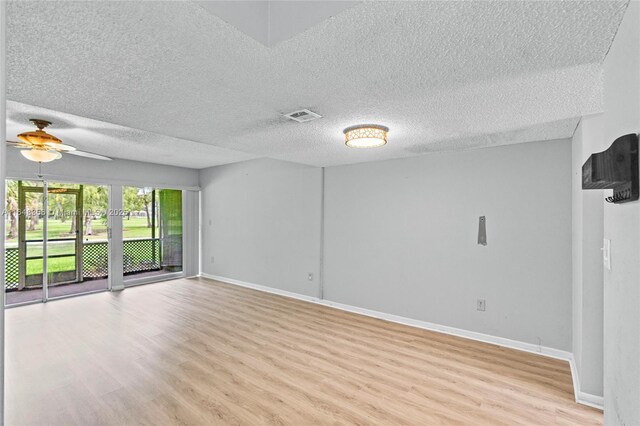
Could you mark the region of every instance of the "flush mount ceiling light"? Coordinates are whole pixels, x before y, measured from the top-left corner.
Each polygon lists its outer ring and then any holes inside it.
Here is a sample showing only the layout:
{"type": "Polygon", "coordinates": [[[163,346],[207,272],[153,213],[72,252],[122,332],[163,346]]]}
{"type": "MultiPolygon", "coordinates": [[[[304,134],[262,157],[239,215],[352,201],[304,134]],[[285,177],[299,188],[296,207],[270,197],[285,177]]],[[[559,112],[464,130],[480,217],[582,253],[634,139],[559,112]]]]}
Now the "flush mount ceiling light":
{"type": "Polygon", "coordinates": [[[358,125],[349,127],[344,129],[345,139],[345,144],[350,147],[355,148],[373,148],[382,146],[387,143],[387,135],[389,128],[384,126],[367,124],[368,125],[358,125]]]}

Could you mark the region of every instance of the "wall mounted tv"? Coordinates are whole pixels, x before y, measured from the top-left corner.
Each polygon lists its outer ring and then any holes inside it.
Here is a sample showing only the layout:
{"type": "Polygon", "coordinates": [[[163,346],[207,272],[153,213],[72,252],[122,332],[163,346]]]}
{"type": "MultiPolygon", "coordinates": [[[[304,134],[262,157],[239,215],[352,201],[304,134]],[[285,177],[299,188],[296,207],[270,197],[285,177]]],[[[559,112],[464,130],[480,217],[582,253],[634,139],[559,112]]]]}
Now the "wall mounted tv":
{"type": "Polygon", "coordinates": [[[638,150],[638,134],[627,134],[616,139],[606,151],[592,154],[582,167],[582,189],[613,189],[613,195],[605,199],[608,203],[623,203],[639,199],[639,186],[638,177],[639,173],[638,150]]]}

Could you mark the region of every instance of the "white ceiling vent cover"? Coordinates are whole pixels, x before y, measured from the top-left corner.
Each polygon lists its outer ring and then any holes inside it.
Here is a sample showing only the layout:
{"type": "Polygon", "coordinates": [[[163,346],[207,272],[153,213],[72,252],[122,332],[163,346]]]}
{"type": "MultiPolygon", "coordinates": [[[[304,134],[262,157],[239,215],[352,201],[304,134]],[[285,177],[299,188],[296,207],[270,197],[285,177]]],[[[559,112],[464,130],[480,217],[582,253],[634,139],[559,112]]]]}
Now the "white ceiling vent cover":
{"type": "Polygon", "coordinates": [[[314,120],[322,117],[322,116],[307,109],[304,109],[296,111],[283,115],[286,117],[297,122],[302,123],[314,120]]]}

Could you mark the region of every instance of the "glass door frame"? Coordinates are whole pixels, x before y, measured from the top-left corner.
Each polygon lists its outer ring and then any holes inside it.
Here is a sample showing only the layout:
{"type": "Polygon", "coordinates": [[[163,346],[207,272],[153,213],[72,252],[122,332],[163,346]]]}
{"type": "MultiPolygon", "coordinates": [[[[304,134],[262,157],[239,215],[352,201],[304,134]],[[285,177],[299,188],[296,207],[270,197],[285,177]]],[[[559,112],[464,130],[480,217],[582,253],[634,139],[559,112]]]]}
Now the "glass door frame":
{"type": "Polygon", "coordinates": [[[26,285],[27,271],[26,264],[29,259],[27,255],[27,244],[31,242],[41,242],[43,246],[42,256],[43,264],[42,284],[43,288],[43,300],[49,300],[48,294],[50,277],[48,271],[48,260],[52,258],[75,256],[74,279],[59,282],[55,284],[65,284],[79,282],[81,278],[82,266],[82,256],[83,246],[82,242],[83,228],[83,209],[82,184],[77,188],[65,188],[49,187],[47,181],[43,182],[43,187],[33,186],[24,186],[22,181],[18,181],[19,210],[24,212],[26,207],[26,193],[43,193],[43,209],[45,213],[43,219],[43,240],[27,240],[26,235],[26,218],[24,214],[19,217],[19,241],[19,281],[21,286],[26,285]],[[73,213],[76,217],[75,237],[69,238],[56,238],[50,239],[48,235],[48,200],[49,194],[56,191],[75,196],[75,209],[73,213]],[[58,242],[61,241],[74,241],[74,255],[48,255],[49,242],[58,242]]]}
{"type": "MultiPolygon", "coordinates": [[[[173,272],[166,272],[156,275],[144,277],[126,277],[123,270],[122,281],[123,288],[126,288],[155,283],[165,281],[178,279],[186,277],[186,254],[185,247],[188,243],[186,235],[186,229],[185,212],[187,211],[186,196],[187,190],[182,188],[163,187],[162,185],[142,185],[133,184],[129,185],[123,185],[119,187],[122,194],[125,187],[144,188],[152,188],[152,203],[155,204],[159,198],[156,191],[165,189],[178,190],[181,192],[182,236],[182,270],[173,272]]],[[[152,238],[162,235],[160,230],[156,235],[155,225],[160,225],[155,216],[156,206],[152,215],[152,238]]],[[[121,241],[123,245],[125,241],[124,233],[121,231],[121,241]]],[[[160,259],[162,259],[162,244],[159,245],[160,259]]],[[[124,227],[121,216],[120,219],[122,227],[122,231],[124,227]]],[[[122,204],[119,209],[122,209],[122,204]]]]}
{"type": "MultiPolygon", "coordinates": [[[[106,289],[92,291],[70,295],[49,298],[48,294],[41,300],[22,302],[7,305],[5,300],[5,308],[10,308],[66,298],[79,296],[107,291],[119,291],[125,288],[130,287],[186,277],[187,253],[186,247],[192,244],[193,239],[187,231],[188,223],[184,216],[187,211],[187,199],[186,194],[191,191],[200,191],[200,187],[191,187],[167,185],[130,181],[122,181],[98,178],[79,179],[75,177],[54,176],[37,179],[24,175],[10,175],[5,178],[4,185],[9,180],[32,182],[43,182],[43,187],[47,188],[50,181],[60,184],[95,185],[106,187],[108,191],[108,212],[122,211],[122,187],[127,186],[175,189],[182,191],[183,234],[182,239],[183,248],[182,259],[182,272],[170,272],[162,275],[138,278],[128,280],[125,285],[122,265],[117,265],[119,259],[122,264],[122,246],[123,242],[122,227],[122,216],[115,213],[107,213],[108,265],[108,284],[106,289]]],[[[195,226],[200,229],[199,206],[195,226]]],[[[45,261],[42,270],[46,274],[47,265],[45,261]]],[[[199,257],[199,244],[195,255],[199,257]]],[[[48,201],[43,209],[48,211],[48,201]]],[[[48,230],[44,228],[45,237],[48,230]]]]}
{"type": "MultiPolygon", "coordinates": [[[[42,209],[43,213],[47,211],[44,193],[44,187],[31,186],[25,187],[22,180],[18,180],[18,271],[18,281],[19,289],[24,289],[27,285],[27,268],[29,260],[35,260],[28,258],[28,244],[31,242],[42,242],[42,258],[42,286],[41,295],[43,302],[45,299],[45,291],[47,274],[45,262],[46,254],[46,213],[43,219],[42,240],[27,240],[26,227],[27,214],[26,205],[26,197],[27,193],[43,194],[41,205],[36,206],[42,209]]],[[[40,216],[40,210],[35,212],[31,212],[30,215],[36,214],[40,216]]],[[[37,303],[37,301],[28,301],[27,303],[37,303]]]]}
{"type": "MultiPolygon", "coordinates": [[[[112,185],[108,183],[80,183],[74,180],[62,179],[55,179],[54,185],[65,184],[78,185],[78,188],[65,188],[49,187],[50,181],[46,179],[31,179],[27,177],[17,177],[7,176],[3,184],[10,180],[17,181],[19,185],[18,208],[20,214],[18,218],[18,277],[19,285],[26,284],[26,248],[29,241],[26,237],[26,217],[22,214],[26,208],[26,199],[24,195],[29,192],[43,194],[42,207],[43,214],[42,229],[43,236],[42,241],[42,258],[43,262],[42,285],[42,299],[7,304],[5,294],[3,298],[5,309],[72,297],[107,291],[111,291],[110,267],[108,268],[107,287],[103,289],[52,297],[49,296],[48,253],[48,243],[53,240],[48,238],[49,200],[50,189],[64,189],[65,193],[75,193],[76,234],[75,243],[75,281],[69,281],[64,283],[80,282],[82,275],[82,266],[84,216],[83,191],[84,185],[96,185],[106,187],[108,192],[108,203],[111,203],[111,191],[112,185]],[[35,182],[42,183],[42,186],[33,186],[35,182]],[[31,183],[23,186],[25,182],[31,183]],[[21,189],[26,187],[26,191],[21,189]]],[[[110,237],[111,231],[108,225],[107,251],[110,260],[110,254],[112,242],[110,237]]],[[[6,292],[5,287],[1,291],[6,292]]]]}

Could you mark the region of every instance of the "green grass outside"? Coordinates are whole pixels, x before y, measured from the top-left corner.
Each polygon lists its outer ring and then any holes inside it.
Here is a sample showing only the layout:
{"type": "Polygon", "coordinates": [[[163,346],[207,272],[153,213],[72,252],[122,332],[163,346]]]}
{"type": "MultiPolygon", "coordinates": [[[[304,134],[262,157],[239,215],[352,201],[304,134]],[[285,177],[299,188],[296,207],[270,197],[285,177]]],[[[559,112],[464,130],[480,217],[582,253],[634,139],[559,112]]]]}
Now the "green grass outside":
{"type": "MultiPolygon", "coordinates": [[[[147,228],[147,219],[144,217],[133,217],[129,219],[125,217],[123,220],[123,239],[142,238],[151,238],[151,228],[147,228]]],[[[58,238],[68,238],[75,236],[69,233],[71,225],[71,221],[62,222],[58,219],[49,219],[48,224],[48,235],[49,239],[58,238]]],[[[94,219],[92,226],[93,231],[92,235],[83,235],[83,241],[105,240],[107,237],[107,229],[103,219],[94,219]]],[[[26,236],[27,240],[34,239],[42,239],[43,235],[42,224],[42,219],[34,231],[26,231],[26,236]]],[[[17,247],[18,242],[17,238],[5,238],[6,247],[17,247]]],[[[8,230],[10,226],[7,221],[6,228],[8,230]]],[[[156,227],[156,237],[158,233],[156,227]]]]}
{"type": "MultiPolygon", "coordinates": [[[[75,270],[75,256],[68,256],[70,257],[56,258],[49,259],[48,270],[50,272],[54,272],[71,271],[75,270]]],[[[32,260],[27,260],[27,275],[42,274],[43,272],[43,259],[34,259],[32,260]]]]}
{"type": "MultiPolygon", "coordinates": [[[[48,255],[70,254],[68,256],[49,259],[48,270],[52,272],[73,271],[76,263],[74,241],[67,242],[50,242],[48,248],[48,255]]],[[[151,228],[147,228],[147,222],[145,217],[133,217],[129,219],[123,217],[123,239],[151,238],[151,228]]],[[[49,238],[72,238],[74,234],[69,234],[71,224],[69,220],[62,222],[57,219],[48,219],[48,230],[49,238]]],[[[83,241],[107,240],[106,226],[103,219],[97,219],[93,221],[93,235],[83,236],[83,241]]],[[[39,274],[43,273],[43,259],[32,259],[27,261],[27,275],[39,274]]],[[[35,256],[42,256],[42,243],[28,243],[28,257],[35,256]]],[[[134,262],[138,261],[151,260],[151,255],[143,252],[138,253],[125,253],[134,262]]],[[[41,220],[34,231],[27,231],[27,239],[41,239],[43,235],[41,220]]],[[[6,238],[6,248],[18,247],[17,238],[11,239],[6,238]]],[[[156,237],[158,236],[156,229],[156,237]]]]}

